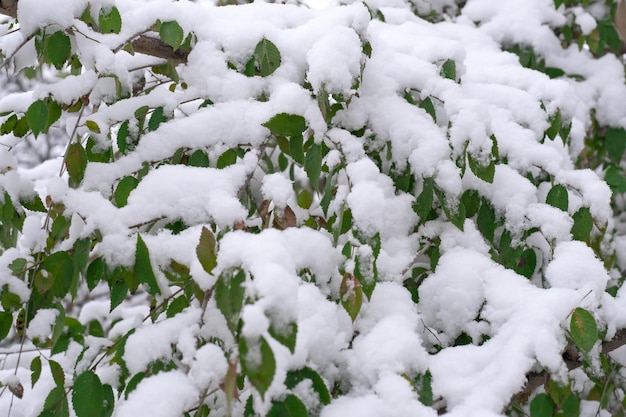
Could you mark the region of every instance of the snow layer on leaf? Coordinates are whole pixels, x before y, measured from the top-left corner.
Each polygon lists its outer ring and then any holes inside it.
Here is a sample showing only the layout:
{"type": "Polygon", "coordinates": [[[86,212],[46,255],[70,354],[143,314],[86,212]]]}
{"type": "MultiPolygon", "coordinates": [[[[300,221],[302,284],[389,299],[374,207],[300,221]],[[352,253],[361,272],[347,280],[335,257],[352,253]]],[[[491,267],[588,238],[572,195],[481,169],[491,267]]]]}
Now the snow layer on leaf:
{"type": "Polygon", "coordinates": [[[125,345],[124,360],[129,371],[134,374],[145,370],[150,363],[156,360],[169,357],[171,353],[172,345],[178,341],[182,332],[187,328],[198,322],[200,315],[200,310],[192,308],[169,319],[158,323],[146,325],[136,330],[134,334],[129,337],[125,345]]]}
{"type": "Polygon", "coordinates": [[[163,372],[147,378],[129,395],[128,399],[117,404],[113,417],[135,417],[139,415],[149,415],[155,417],[176,417],[182,415],[196,403],[199,395],[199,391],[191,380],[182,371],[173,371],[169,372],[163,372]]]}
{"type": "Polygon", "coordinates": [[[59,312],[57,309],[40,309],[30,321],[26,330],[26,334],[31,340],[36,339],[44,340],[51,335],[52,326],[54,325],[59,312]]]}
{"type": "Polygon", "coordinates": [[[36,0],[20,0],[17,4],[17,16],[20,23],[20,27],[23,32],[28,35],[35,31],[40,27],[44,27],[51,23],[59,25],[63,28],[71,26],[74,20],[74,16],[81,13],[84,7],[84,3],[80,0],[60,0],[52,2],[43,2],[36,0]]]}
{"type": "MultiPolygon", "coordinates": [[[[593,292],[593,296],[589,298],[599,301],[606,287],[609,277],[601,261],[596,258],[592,250],[587,245],[582,242],[576,241],[562,242],[557,245],[554,251],[554,259],[548,266],[545,273],[547,280],[553,288],[568,288],[579,291],[581,297],[585,297],[589,291],[593,292]]],[[[596,304],[590,301],[586,302],[584,298],[580,300],[584,304],[596,304]]]]}

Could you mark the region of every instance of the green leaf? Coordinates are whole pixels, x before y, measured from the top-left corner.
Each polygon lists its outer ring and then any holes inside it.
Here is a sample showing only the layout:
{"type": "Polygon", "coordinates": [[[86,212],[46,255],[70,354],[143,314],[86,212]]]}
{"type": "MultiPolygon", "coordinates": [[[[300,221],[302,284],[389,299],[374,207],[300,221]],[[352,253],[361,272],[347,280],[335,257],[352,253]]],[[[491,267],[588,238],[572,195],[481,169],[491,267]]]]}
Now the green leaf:
{"type": "Polygon", "coordinates": [[[99,13],[98,22],[101,33],[107,34],[108,33],[113,33],[118,34],[121,30],[122,21],[121,16],[118,9],[114,6],[109,10],[101,9],[99,13]]]}
{"type": "Polygon", "coordinates": [[[148,123],[148,130],[150,131],[154,131],[163,123],[165,123],[168,119],[165,115],[163,107],[157,107],[152,113],[148,123]]]}
{"type": "Polygon", "coordinates": [[[117,280],[110,285],[110,290],[111,294],[110,299],[110,311],[112,311],[123,302],[128,293],[129,289],[123,279],[120,280],[117,280]]]}
{"type": "Polygon", "coordinates": [[[531,279],[534,273],[536,267],[537,259],[535,249],[529,248],[522,252],[517,264],[515,271],[519,274],[529,279],[531,279]]]}
{"type": "Polygon", "coordinates": [[[44,405],[44,411],[50,412],[49,416],[58,417],[69,417],[69,406],[65,392],[63,386],[57,386],[52,389],[46,398],[44,405]]]}
{"type": "Polygon", "coordinates": [[[266,339],[262,337],[257,341],[250,345],[248,340],[242,336],[239,341],[239,349],[241,364],[243,372],[248,378],[251,383],[263,398],[273,379],[276,371],[276,364],[274,355],[266,339]]]}
{"type": "Polygon", "coordinates": [[[83,179],[88,161],[88,157],[86,152],[80,142],[73,142],[68,148],[66,158],[66,165],[70,181],[69,182],[71,187],[75,188],[79,186],[83,179]]]}
{"type": "Polygon", "coordinates": [[[40,132],[44,132],[47,126],[49,113],[48,112],[48,106],[44,100],[37,100],[30,105],[26,113],[26,119],[28,126],[32,131],[36,139],[40,132]]]}
{"type": "Polygon", "coordinates": [[[436,115],[436,111],[430,97],[426,97],[419,105],[419,107],[425,110],[432,118],[435,123],[437,122],[436,115]]]}
{"type": "Polygon", "coordinates": [[[536,395],[533,399],[530,404],[530,417],[552,417],[555,409],[555,405],[551,398],[545,393],[541,393],[536,395]]]}
{"type": "Polygon", "coordinates": [[[184,32],[180,25],[175,21],[168,21],[161,24],[159,31],[159,35],[160,39],[175,50],[179,48],[183,41],[184,37],[184,32]]]}
{"type": "Polygon", "coordinates": [[[446,197],[445,193],[439,189],[435,188],[435,192],[437,195],[440,204],[443,209],[444,213],[449,221],[460,230],[463,231],[466,217],[465,208],[462,202],[459,199],[456,203],[456,206],[450,206],[451,202],[446,197]]]}
{"type": "Polygon", "coordinates": [[[433,198],[434,188],[434,182],[432,178],[425,178],[423,182],[423,186],[422,190],[420,194],[413,205],[414,212],[418,215],[419,219],[419,223],[422,224],[426,222],[428,216],[432,209],[434,197],[433,198]]]}
{"type": "Polygon", "coordinates": [[[492,159],[486,166],[480,162],[475,159],[469,152],[468,155],[468,161],[470,169],[475,176],[484,181],[491,184],[493,181],[495,173],[495,163],[492,159]]]}
{"type": "Polygon", "coordinates": [[[615,129],[617,128],[609,128],[606,133],[605,138],[605,144],[608,154],[615,162],[619,163],[623,156],[624,152],[626,148],[626,130],[623,128],[615,129]]]}
{"type": "Polygon", "coordinates": [[[593,229],[593,218],[590,212],[590,209],[586,207],[582,207],[572,216],[574,223],[571,230],[572,235],[574,240],[585,241],[589,241],[591,233],[593,229]]]}
{"type": "Polygon", "coordinates": [[[17,258],[9,265],[9,269],[13,272],[14,275],[18,276],[22,273],[23,273],[27,265],[27,260],[23,258],[17,258]]]}
{"type": "Polygon", "coordinates": [[[198,149],[191,154],[189,158],[188,163],[189,166],[198,167],[205,167],[203,168],[209,167],[209,158],[207,154],[203,151],[198,149]]]}
{"type": "Polygon", "coordinates": [[[97,133],[101,133],[101,130],[97,122],[96,122],[92,120],[87,120],[85,123],[86,127],[92,132],[97,133]]]}
{"type": "Polygon", "coordinates": [[[342,305],[353,321],[356,319],[362,305],[363,299],[363,292],[361,284],[357,278],[353,274],[345,273],[340,286],[340,299],[342,305]]]}
{"type": "Polygon", "coordinates": [[[305,379],[311,380],[314,391],[318,394],[319,399],[322,404],[327,405],[330,403],[331,399],[327,386],[319,374],[309,367],[305,367],[301,369],[289,371],[286,377],[285,384],[288,389],[294,389],[299,383],[305,379]]]}
{"type": "Polygon", "coordinates": [[[171,302],[167,309],[166,313],[166,317],[170,318],[183,311],[186,307],[190,306],[186,296],[183,295],[176,298],[171,302]]]}
{"type": "Polygon", "coordinates": [[[38,195],[34,194],[34,195],[24,198],[20,199],[20,203],[25,209],[33,211],[42,212],[48,212],[44,205],[42,200],[38,195]]]}
{"type": "Polygon", "coordinates": [[[296,135],[291,137],[289,143],[291,155],[294,161],[299,164],[303,164],[305,159],[304,149],[303,144],[303,139],[302,135],[296,135]]]}
{"type": "Polygon", "coordinates": [[[205,227],[203,227],[201,233],[199,242],[196,248],[196,254],[205,271],[210,274],[217,264],[217,254],[215,237],[211,231],[205,227]]]}
{"type": "Polygon", "coordinates": [[[416,378],[416,386],[418,393],[418,397],[421,402],[427,406],[431,406],[433,403],[432,378],[431,371],[427,370],[424,375],[421,375],[416,378]]]}
{"type": "Polygon", "coordinates": [[[309,209],[311,206],[313,202],[313,197],[311,193],[307,190],[306,189],[301,191],[298,195],[297,200],[298,206],[304,209],[309,209]]]}
{"type": "Polygon", "coordinates": [[[546,203],[552,206],[560,209],[567,212],[569,204],[568,199],[568,193],[566,187],[560,184],[556,184],[548,193],[546,199],[546,203]]]}
{"type": "MultiPolygon", "coordinates": [[[[42,275],[48,275],[50,282],[50,289],[52,294],[57,297],[65,297],[69,291],[74,274],[74,263],[68,252],[64,251],[59,251],[50,255],[43,260],[41,267],[46,273],[42,275]]],[[[41,287],[37,289],[41,291],[41,287]]]]}
{"type": "Polygon", "coordinates": [[[241,310],[243,306],[245,291],[244,284],[246,276],[243,270],[238,269],[235,271],[228,271],[221,274],[217,281],[215,289],[215,300],[218,308],[224,316],[231,331],[234,335],[237,330],[241,310]]]}
{"type": "Polygon", "coordinates": [[[592,348],[598,339],[598,330],[596,322],[592,314],[580,307],[573,310],[570,325],[570,334],[576,346],[581,350],[588,353],[592,348]]]}
{"type": "Polygon", "coordinates": [[[562,409],[565,417],[580,417],[580,404],[581,400],[574,392],[562,403],[562,409]]]}
{"type": "Polygon", "coordinates": [[[117,186],[114,195],[114,200],[117,207],[123,207],[127,205],[127,201],[130,194],[134,189],[138,186],[139,182],[135,177],[131,176],[127,176],[120,181],[117,186]]]}
{"type": "Polygon", "coordinates": [[[264,38],[256,45],[254,53],[255,62],[260,75],[263,77],[271,75],[281,64],[281,56],[279,51],[275,45],[270,41],[264,38]]]}
{"type": "Polygon", "coordinates": [[[103,385],[104,399],[103,405],[100,417],[111,417],[113,413],[115,406],[115,398],[113,390],[111,386],[107,384],[103,385]]]}
{"type": "Polygon", "coordinates": [[[306,158],[304,168],[310,181],[311,187],[316,191],[319,187],[319,180],[322,164],[322,154],[321,145],[317,144],[312,144],[309,148],[306,153],[306,158]]]}
{"type": "Polygon", "coordinates": [[[71,55],[71,45],[70,38],[61,31],[57,31],[47,38],[46,51],[47,57],[57,70],[60,70],[71,55]]]}
{"type": "Polygon", "coordinates": [[[57,387],[63,388],[65,383],[65,374],[62,368],[57,362],[53,360],[49,360],[49,364],[51,372],[52,375],[54,380],[57,387]]]}
{"type": "Polygon", "coordinates": [[[10,312],[6,312],[2,311],[4,312],[0,312],[0,340],[3,340],[8,334],[10,330],[13,323],[13,317],[11,313],[10,312]]]}
{"type": "Polygon", "coordinates": [[[297,337],[297,332],[298,328],[297,323],[290,323],[285,326],[277,327],[272,325],[269,330],[270,335],[277,341],[289,349],[292,354],[295,352],[296,341],[297,337]]]}
{"type": "Polygon", "coordinates": [[[93,371],[86,371],[81,374],[74,380],[74,384],[72,396],[72,404],[77,417],[93,417],[101,415],[104,398],[104,392],[102,384],[98,376],[93,371]]]}
{"type": "Polygon", "coordinates": [[[148,248],[139,234],[137,235],[136,254],[136,258],[134,268],[134,274],[137,278],[139,282],[143,284],[147,292],[152,295],[159,295],[160,291],[150,260],[148,248]]]}
{"type": "Polygon", "coordinates": [[[40,356],[37,356],[32,359],[30,366],[31,374],[31,385],[33,388],[38,381],[41,375],[42,368],[42,364],[40,356]]]}
{"type": "Polygon", "coordinates": [[[102,257],[98,257],[91,262],[88,267],[86,277],[86,281],[89,291],[92,291],[100,282],[105,276],[106,270],[106,265],[102,257]]]}
{"type": "Polygon", "coordinates": [[[262,124],[262,125],[270,130],[274,135],[290,137],[301,135],[307,128],[306,120],[303,116],[299,115],[285,113],[281,113],[274,116],[268,121],[262,124]]]}
{"type": "Polygon", "coordinates": [[[292,394],[288,394],[283,401],[272,401],[272,407],[268,413],[266,417],[308,417],[308,413],[306,407],[298,397],[292,394]]]}
{"type": "Polygon", "coordinates": [[[218,169],[222,169],[228,166],[235,164],[237,160],[237,151],[234,149],[227,149],[218,159],[216,165],[218,169]]]}
{"type": "Polygon", "coordinates": [[[441,75],[447,78],[452,80],[456,80],[456,64],[454,60],[450,59],[447,59],[443,64],[441,70],[441,75]]]}
{"type": "Polygon", "coordinates": [[[47,131],[56,121],[60,119],[63,110],[60,104],[50,98],[47,99],[48,113],[48,118],[47,125],[44,131],[47,131]]]}

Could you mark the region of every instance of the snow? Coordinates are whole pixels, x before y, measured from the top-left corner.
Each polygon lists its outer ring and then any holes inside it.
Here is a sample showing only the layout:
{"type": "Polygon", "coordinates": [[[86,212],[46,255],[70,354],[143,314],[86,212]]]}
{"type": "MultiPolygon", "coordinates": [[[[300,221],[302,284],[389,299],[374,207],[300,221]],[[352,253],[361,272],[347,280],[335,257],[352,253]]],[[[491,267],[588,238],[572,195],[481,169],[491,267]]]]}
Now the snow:
{"type": "Polygon", "coordinates": [[[39,309],[29,324],[25,334],[31,339],[40,339],[44,340],[45,338],[50,337],[52,329],[59,314],[59,310],[53,309],[39,309]]]}
{"type": "MultiPolygon", "coordinates": [[[[81,186],[70,188],[58,160],[29,171],[22,169],[7,150],[0,148],[0,186],[15,202],[36,192],[62,206],[71,223],[70,233],[49,249],[46,214],[26,211],[16,248],[4,248],[0,258],[0,285],[26,302],[31,294],[27,281],[14,275],[8,266],[19,257],[34,265],[48,252],[71,249],[77,238],[94,239],[89,258],[104,257],[111,285],[115,266],[133,267],[138,233],[144,238],[162,295],[135,294],[111,312],[106,285],[79,291],[77,317],[84,326],[97,319],[105,328],[106,338],[85,337],[86,351],[75,341],[59,358],[68,374],[88,366],[132,329],[119,359],[132,376],[149,370],[154,361],[172,362],[177,368],[147,376],[127,398],[119,391],[114,417],[175,417],[195,408],[201,396],[221,404],[223,383],[230,363],[238,362],[238,338],[268,339],[278,367],[264,400],[246,383],[240,390],[242,400],[250,396],[261,415],[285,394],[286,373],[306,367],[316,370],[329,387],[341,388],[320,416],[437,416],[437,410],[420,403],[411,381],[430,370],[435,398],[441,397],[449,416],[501,416],[511,398],[523,388],[528,372],[543,368],[561,382],[569,377],[561,355],[567,344],[568,315],[577,307],[588,308],[608,336],[626,325],[625,289],[612,298],[605,291],[620,271],[608,271],[600,256],[616,248],[620,267],[626,265],[626,238],[614,233],[610,189],[592,169],[576,169],[575,161],[592,129],[592,110],[602,126],[626,127],[624,64],[612,54],[596,59],[583,48],[562,48],[552,29],[566,24],[566,16],[548,0],[469,0],[454,18],[434,24],[416,16],[403,0],[368,2],[386,21],[376,20],[362,3],[312,10],[298,6],[259,3],[217,8],[167,0],[90,1],[92,15],[116,4],[125,22],[121,34],[101,35],[74,18],[83,12],[86,2],[19,0],[20,33],[0,41],[4,52],[40,27],[80,29],[91,36],[75,36],[72,46],[86,67],[81,73],[0,98],[0,110],[23,114],[33,100],[51,96],[65,105],[87,96],[93,107],[66,120],[68,135],[77,125],[78,141],[87,139],[86,119],[100,125],[99,145],[112,142],[113,162],[89,162],[81,186]],[[154,60],[113,50],[132,35],[146,30],[157,20],[177,19],[184,31],[198,36],[187,63],[176,67],[183,83],[160,85],[156,75],[147,76],[155,89],[117,101],[114,74],[127,92],[154,60]],[[277,113],[301,114],[308,124],[304,137],[328,148],[321,180],[336,168],[328,214],[320,208],[324,191],[309,186],[305,169],[266,173],[258,149],[275,146],[269,130],[262,125],[277,113]],[[462,231],[447,221],[441,205],[456,207],[466,190],[472,190],[496,211],[496,240],[507,230],[517,245],[531,228],[538,230],[524,242],[537,252],[539,264],[530,280],[502,266],[497,245],[484,239],[474,219],[466,219],[462,231]],[[240,267],[245,273],[245,303],[235,337],[213,298],[216,282],[240,267]],[[172,119],[143,135],[136,148],[123,155],[114,140],[121,122],[127,121],[135,132],[140,128],[134,113],[140,106],[163,107],[172,119]],[[358,254],[366,285],[377,274],[378,282],[369,299],[365,296],[354,323],[338,301],[343,273],[356,273],[358,254]],[[248,77],[241,73],[261,37],[272,41],[281,52],[281,66],[269,77],[248,77]],[[533,46],[548,65],[585,78],[554,78],[521,66],[517,56],[501,49],[516,44],[533,46]],[[265,229],[246,200],[269,200],[277,213],[289,206],[296,212],[298,227],[265,229]],[[599,251],[572,238],[572,214],[587,206],[595,220],[594,233],[609,228],[599,251]],[[217,240],[217,266],[208,273],[195,256],[201,229],[211,225],[217,240]],[[432,178],[437,188],[434,220],[419,219],[413,206],[426,178],[432,178]],[[192,298],[189,306],[171,318],[162,313],[150,321],[149,303],[168,305],[177,290],[192,298]],[[465,153],[488,164],[494,143],[500,152],[491,184],[471,173],[465,153]],[[176,151],[207,151],[211,167],[202,168],[170,163],[176,151]],[[346,99],[330,125],[324,118],[317,102],[322,90],[346,99]],[[270,327],[281,329],[294,322],[299,326],[293,354],[270,336],[270,327]],[[572,126],[569,138],[546,139],[545,132],[557,111],[572,126]],[[350,210],[352,229],[342,235],[315,225],[350,210]],[[129,176],[140,179],[123,208],[111,201],[119,181],[129,176]],[[544,203],[548,192],[556,183],[568,188],[569,208],[564,211],[544,203]],[[431,267],[414,295],[403,285],[414,265],[431,267]],[[391,177],[409,165],[415,184],[414,190],[400,191],[391,177]],[[187,287],[167,277],[173,261],[187,267],[191,279],[187,287]],[[238,147],[244,151],[231,166],[218,170],[216,161],[226,150],[238,147]],[[298,208],[296,194],[305,188],[314,195],[311,210],[298,208]],[[455,79],[441,77],[442,64],[455,61],[455,79]],[[441,253],[435,266],[422,251],[427,244],[441,253]],[[407,95],[418,104],[429,98],[436,117],[406,100],[407,95]],[[188,228],[178,233],[163,227],[179,220],[188,228]],[[459,336],[468,336],[473,344],[456,347],[459,336]],[[363,42],[371,45],[371,57],[363,54],[363,42]],[[380,239],[380,252],[375,255],[373,239],[380,239]],[[352,247],[348,257],[341,249],[348,241],[352,247]],[[198,109],[205,99],[215,104],[198,109]]],[[[39,414],[52,383],[47,373],[14,409],[19,417],[39,414]]],[[[49,338],[59,310],[39,309],[25,331],[30,340],[49,338]]],[[[118,390],[123,367],[106,356],[96,368],[102,380],[118,390]]],[[[598,26],[588,8],[570,8],[584,35],[598,26]]],[[[449,0],[411,2],[419,11],[458,6],[449,0]]],[[[23,62],[34,58],[34,50],[24,51],[23,62]]],[[[268,159],[276,166],[278,149],[268,159]]],[[[9,407],[1,397],[0,411],[9,407]]],[[[306,392],[304,383],[295,392],[306,392]]]]}

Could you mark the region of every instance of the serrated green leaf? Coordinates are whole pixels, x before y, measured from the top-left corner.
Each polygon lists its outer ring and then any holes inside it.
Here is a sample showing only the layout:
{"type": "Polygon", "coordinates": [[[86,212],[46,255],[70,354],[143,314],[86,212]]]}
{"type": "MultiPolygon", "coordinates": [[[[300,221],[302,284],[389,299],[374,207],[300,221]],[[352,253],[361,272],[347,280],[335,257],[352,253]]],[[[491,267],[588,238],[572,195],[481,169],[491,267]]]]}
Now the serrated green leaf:
{"type": "Polygon", "coordinates": [[[162,23],[159,30],[159,35],[160,39],[175,50],[179,48],[183,41],[184,37],[184,32],[180,25],[175,21],[168,21],[162,23]]]}
{"type": "Polygon", "coordinates": [[[168,119],[165,115],[163,107],[157,107],[152,113],[148,123],[148,130],[151,131],[155,131],[160,125],[168,120],[168,119]]]}
{"type": "Polygon", "coordinates": [[[312,188],[316,191],[319,187],[319,180],[322,164],[322,154],[321,145],[317,144],[312,144],[309,148],[306,153],[305,163],[304,167],[310,182],[312,188]]]}
{"type": "Polygon", "coordinates": [[[272,401],[272,407],[268,413],[266,417],[308,417],[308,413],[306,407],[298,397],[292,394],[288,394],[283,401],[272,401]]]}
{"type": "Polygon", "coordinates": [[[284,113],[281,113],[274,116],[268,121],[262,124],[262,125],[270,130],[274,135],[290,137],[300,135],[306,130],[307,126],[306,119],[300,115],[284,113]]]}
{"type": "Polygon", "coordinates": [[[116,34],[120,33],[122,24],[122,19],[118,9],[114,6],[109,10],[101,9],[99,13],[98,22],[101,33],[107,34],[108,33],[112,33],[116,34]]]}
{"type": "Polygon", "coordinates": [[[71,55],[71,43],[70,38],[61,31],[57,31],[51,35],[46,40],[46,54],[48,59],[55,67],[58,71],[62,68],[71,55]]]}
{"type": "Polygon", "coordinates": [[[585,241],[589,241],[591,233],[593,229],[593,218],[590,212],[590,209],[586,207],[582,207],[572,216],[574,223],[571,230],[572,236],[574,240],[585,241]]]}
{"type": "Polygon", "coordinates": [[[66,158],[66,166],[70,181],[69,180],[70,186],[74,188],[78,187],[83,180],[88,161],[88,157],[86,152],[80,142],[73,142],[68,148],[66,158]]]}
{"type": "Polygon", "coordinates": [[[41,375],[42,368],[42,364],[40,356],[37,356],[32,359],[30,366],[31,374],[31,385],[33,388],[38,381],[41,375]]]}
{"type": "Polygon", "coordinates": [[[290,150],[291,155],[294,161],[299,164],[303,164],[305,159],[304,149],[303,144],[303,139],[302,135],[296,135],[291,137],[289,142],[290,150]]]}
{"type": "Polygon", "coordinates": [[[23,258],[17,258],[9,265],[9,269],[11,270],[13,274],[17,276],[22,273],[23,273],[27,265],[27,260],[23,258]]]}
{"type": "Polygon", "coordinates": [[[276,364],[274,355],[266,339],[262,336],[259,340],[252,342],[248,341],[245,337],[241,337],[239,341],[239,349],[241,364],[243,372],[260,395],[263,398],[273,380],[276,370],[276,364]]]}
{"type": "Polygon", "coordinates": [[[104,390],[101,382],[98,376],[93,371],[86,371],[81,374],[74,380],[74,384],[72,396],[72,404],[77,417],[90,417],[101,416],[104,398],[104,390]]]}
{"type": "Polygon", "coordinates": [[[551,398],[545,393],[541,393],[536,395],[533,399],[530,404],[530,417],[552,417],[555,409],[555,405],[551,398]]]}
{"type": "Polygon", "coordinates": [[[160,290],[151,263],[148,249],[140,234],[137,235],[136,254],[136,258],[134,268],[134,274],[140,283],[143,284],[147,292],[152,295],[160,295],[160,290]]]}
{"type": "Polygon", "coordinates": [[[2,311],[1,313],[0,311],[0,341],[4,339],[8,334],[12,326],[13,322],[13,316],[10,312],[6,312],[2,311]]]}
{"type": "Polygon", "coordinates": [[[50,415],[54,417],[69,417],[69,406],[65,392],[63,386],[57,386],[53,388],[46,398],[44,405],[44,411],[47,411],[51,413],[50,415]]]}
{"type": "Polygon", "coordinates": [[[54,380],[57,387],[63,388],[65,383],[65,374],[62,368],[59,363],[53,360],[49,360],[49,364],[51,372],[52,375],[54,380]]]}
{"type": "Polygon", "coordinates": [[[196,254],[205,271],[210,274],[217,264],[217,245],[215,237],[211,231],[205,227],[203,227],[201,233],[199,242],[196,248],[196,254]]]}
{"type": "Polygon", "coordinates": [[[353,274],[345,273],[340,286],[340,297],[341,303],[344,308],[353,321],[356,319],[361,308],[363,300],[363,292],[361,284],[357,278],[353,274]]]}
{"type": "Polygon", "coordinates": [[[238,269],[235,271],[228,271],[221,274],[218,278],[215,289],[215,300],[218,308],[224,316],[233,335],[237,330],[240,314],[243,304],[245,293],[244,283],[246,277],[243,270],[238,269]]]}
{"type": "Polygon", "coordinates": [[[37,100],[30,105],[26,113],[26,119],[28,126],[32,131],[35,137],[36,138],[40,133],[45,131],[46,127],[47,127],[49,114],[48,111],[48,106],[44,100],[37,100]]]}
{"type": "Polygon", "coordinates": [[[277,341],[289,349],[292,354],[295,352],[296,341],[297,337],[297,331],[298,327],[297,323],[289,323],[288,325],[278,328],[272,325],[269,330],[270,335],[277,341]]]}
{"type": "Polygon", "coordinates": [[[309,367],[305,367],[301,369],[289,371],[286,378],[285,383],[288,389],[294,389],[299,383],[305,379],[311,380],[313,389],[315,390],[318,395],[319,399],[322,404],[327,405],[330,403],[331,399],[327,386],[319,374],[309,367]]]}
{"type": "Polygon", "coordinates": [[[25,209],[33,211],[42,212],[48,212],[44,205],[41,199],[38,195],[35,194],[26,198],[20,199],[20,203],[25,209]]]}
{"type": "Polygon", "coordinates": [[[570,333],[574,342],[579,349],[585,352],[589,352],[592,348],[598,339],[598,330],[596,322],[592,314],[586,310],[579,307],[572,312],[570,323],[570,333]]]}
{"type": "Polygon", "coordinates": [[[255,62],[260,75],[263,77],[271,75],[281,64],[281,56],[277,47],[270,41],[264,38],[256,45],[254,53],[255,62]]]}
{"type": "Polygon", "coordinates": [[[117,186],[115,190],[114,196],[114,200],[117,207],[122,207],[126,206],[130,193],[138,186],[139,182],[135,177],[131,176],[127,176],[120,181],[117,186]]]}
{"type": "Polygon", "coordinates": [[[569,204],[568,196],[568,192],[565,186],[557,183],[548,193],[546,199],[546,203],[552,206],[560,209],[567,212],[569,204]]]}

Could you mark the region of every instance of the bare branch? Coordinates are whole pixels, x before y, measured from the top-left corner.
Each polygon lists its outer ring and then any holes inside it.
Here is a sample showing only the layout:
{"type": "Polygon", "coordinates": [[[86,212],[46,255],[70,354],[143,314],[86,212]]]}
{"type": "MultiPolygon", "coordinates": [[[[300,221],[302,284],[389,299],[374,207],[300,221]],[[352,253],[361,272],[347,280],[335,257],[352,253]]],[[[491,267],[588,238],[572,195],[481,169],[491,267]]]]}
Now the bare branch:
{"type": "MultiPolygon", "coordinates": [[[[139,37],[131,41],[131,45],[136,52],[156,57],[165,59],[175,64],[185,63],[187,60],[189,52],[181,50],[175,50],[161,40],[157,38],[146,35],[140,35],[139,37]]],[[[18,0],[0,0],[0,14],[13,18],[17,18],[17,6],[18,0]]]]}

